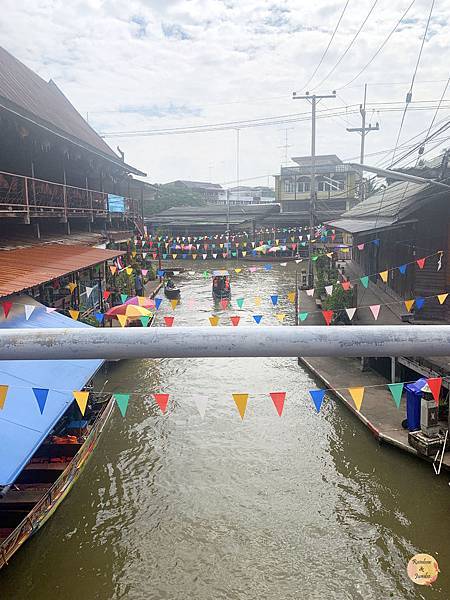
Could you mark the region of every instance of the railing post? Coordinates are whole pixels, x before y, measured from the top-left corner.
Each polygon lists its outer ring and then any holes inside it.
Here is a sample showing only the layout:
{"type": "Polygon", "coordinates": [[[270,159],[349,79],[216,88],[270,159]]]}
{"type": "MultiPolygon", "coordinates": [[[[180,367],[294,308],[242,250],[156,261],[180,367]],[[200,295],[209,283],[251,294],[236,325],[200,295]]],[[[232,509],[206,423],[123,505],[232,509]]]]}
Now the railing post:
{"type": "Polygon", "coordinates": [[[30,225],[30,209],[29,204],[28,183],[28,178],[24,176],[24,184],[25,188],[24,191],[26,210],[25,223],[30,225]]]}

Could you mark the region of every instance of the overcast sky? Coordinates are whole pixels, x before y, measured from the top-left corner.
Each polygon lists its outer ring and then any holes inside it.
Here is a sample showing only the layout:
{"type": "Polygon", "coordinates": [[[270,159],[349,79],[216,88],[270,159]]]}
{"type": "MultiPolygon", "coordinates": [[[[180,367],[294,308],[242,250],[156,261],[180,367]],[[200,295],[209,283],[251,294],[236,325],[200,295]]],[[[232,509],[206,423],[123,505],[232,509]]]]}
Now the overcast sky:
{"type": "MultiPolygon", "coordinates": [[[[47,80],[52,78],[99,133],[167,128],[303,113],[310,107],[306,101],[291,99],[293,89],[301,92],[319,62],[345,4],[343,0],[69,0],[1,0],[0,44],[47,80]]],[[[338,89],[338,99],[323,101],[318,108],[340,107],[361,102],[364,82],[368,82],[368,102],[405,102],[432,0],[416,0],[408,15],[379,55],[355,82],[341,90],[371,58],[412,0],[379,0],[358,38],[331,76],[322,82],[346,48],[376,0],[350,0],[330,49],[309,87],[322,94],[338,89]]],[[[177,179],[211,180],[222,183],[236,181],[236,131],[226,131],[179,135],[106,139],[114,149],[119,144],[128,162],[148,173],[148,181],[165,182],[177,179]]],[[[285,130],[288,126],[288,156],[307,155],[310,151],[310,123],[301,123],[240,130],[240,179],[256,178],[249,183],[267,184],[285,159],[285,130]]],[[[414,88],[413,101],[439,99],[450,71],[450,0],[436,1],[414,88]]],[[[356,158],[359,154],[359,135],[345,132],[345,127],[361,125],[358,115],[318,120],[317,154],[335,153],[342,158],[356,158]]],[[[366,151],[370,153],[394,147],[402,112],[374,112],[371,106],[367,112],[371,122],[379,121],[382,130],[368,135],[366,151]]],[[[407,112],[400,143],[428,127],[434,111],[412,111],[407,112]]],[[[384,159],[382,155],[365,160],[369,165],[384,159]]],[[[448,109],[439,111],[438,120],[450,115],[448,109]]]]}

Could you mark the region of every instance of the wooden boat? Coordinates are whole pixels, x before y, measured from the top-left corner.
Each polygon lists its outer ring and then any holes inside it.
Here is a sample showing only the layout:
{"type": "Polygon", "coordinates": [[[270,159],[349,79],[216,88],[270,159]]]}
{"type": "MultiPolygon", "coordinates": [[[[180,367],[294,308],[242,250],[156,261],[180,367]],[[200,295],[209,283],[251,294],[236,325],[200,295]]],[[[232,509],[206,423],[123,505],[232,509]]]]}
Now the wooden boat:
{"type": "Polygon", "coordinates": [[[58,437],[48,437],[38,448],[13,485],[0,489],[0,568],[7,564],[13,555],[27,539],[37,532],[52,515],[67,495],[78,478],[95,448],[114,407],[114,401],[109,393],[97,397],[97,402],[87,409],[82,421],[69,423],[70,416],[66,413],[57,423],[53,431],[58,433],[58,437]],[[80,427],[73,428],[73,424],[80,427]]]}
{"type": "Polygon", "coordinates": [[[215,270],[212,274],[213,278],[212,293],[214,298],[218,300],[229,298],[231,297],[231,288],[228,271],[224,270],[215,270]]]}
{"type": "Polygon", "coordinates": [[[166,283],[164,287],[164,293],[167,299],[178,299],[180,296],[180,289],[176,287],[174,283],[170,280],[166,283]]]}

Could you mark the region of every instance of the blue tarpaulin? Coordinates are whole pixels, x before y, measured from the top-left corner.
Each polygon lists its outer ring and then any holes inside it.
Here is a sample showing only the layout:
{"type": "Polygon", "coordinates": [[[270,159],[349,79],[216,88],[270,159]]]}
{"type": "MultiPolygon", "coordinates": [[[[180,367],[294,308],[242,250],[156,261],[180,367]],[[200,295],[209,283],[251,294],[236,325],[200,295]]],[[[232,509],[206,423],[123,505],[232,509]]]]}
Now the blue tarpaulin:
{"type": "MultiPolygon", "coordinates": [[[[40,360],[12,361],[0,361],[0,384],[9,386],[3,410],[0,410],[0,487],[13,483],[35,451],[73,401],[72,390],[81,390],[102,364],[104,360],[76,360],[46,361],[40,360]],[[46,388],[50,389],[42,415],[32,388],[46,388]]],[[[77,328],[89,326],[69,318],[56,312],[47,313],[45,307],[26,295],[11,300],[15,303],[6,319],[0,314],[0,328],[77,328]],[[30,317],[26,321],[24,304],[36,306],[30,317]]]]}
{"type": "Polygon", "coordinates": [[[123,196],[116,195],[112,194],[108,194],[108,206],[109,212],[120,213],[124,213],[125,211],[125,200],[123,196]]]}

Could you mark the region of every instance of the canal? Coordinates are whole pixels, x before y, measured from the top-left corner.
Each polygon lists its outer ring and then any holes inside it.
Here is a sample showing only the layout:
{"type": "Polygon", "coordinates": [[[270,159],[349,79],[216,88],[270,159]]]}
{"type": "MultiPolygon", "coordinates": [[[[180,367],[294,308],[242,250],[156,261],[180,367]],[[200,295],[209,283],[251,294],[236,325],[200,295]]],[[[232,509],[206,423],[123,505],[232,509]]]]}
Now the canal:
{"type": "MultiPolygon", "coordinates": [[[[73,491],[44,528],[16,554],[10,565],[0,572],[0,598],[7,600],[81,600],[197,600],[450,598],[450,532],[448,475],[434,476],[431,465],[385,447],[379,447],[369,433],[338,401],[328,400],[317,416],[307,391],[318,386],[311,376],[291,358],[229,359],[126,360],[110,368],[105,386],[112,391],[134,391],[125,420],[116,409],[97,450],[73,491]],[[433,554],[443,570],[433,588],[416,587],[406,576],[407,561],[419,551],[433,554]],[[246,416],[242,423],[231,393],[250,393],[246,416]],[[287,391],[284,415],[279,419],[268,393],[287,391]],[[150,395],[154,392],[170,393],[168,413],[163,416],[150,395]],[[196,400],[208,399],[205,418],[200,418],[196,400]]],[[[247,268],[232,277],[233,299],[245,298],[242,310],[215,311],[227,327],[230,315],[241,315],[241,324],[252,324],[252,314],[263,314],[263,324],[283,327],[274,314],[286,312],[285,325],[293,323],[293,310],[285,295],[293,289],[295,264],[249,273],[247,268]],[[280,295],[280,305],[273,308],[268,296],[280,295]]],[[[159,316],[175,314],[175,326],[194,324],[210,327],[208,317],[212,314],[211,283],[200,274],[219,265],[200,261],[188,265],[196,271],[181,277],[182,303],[174,311],[164,302],[159,316]]]]}

